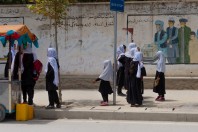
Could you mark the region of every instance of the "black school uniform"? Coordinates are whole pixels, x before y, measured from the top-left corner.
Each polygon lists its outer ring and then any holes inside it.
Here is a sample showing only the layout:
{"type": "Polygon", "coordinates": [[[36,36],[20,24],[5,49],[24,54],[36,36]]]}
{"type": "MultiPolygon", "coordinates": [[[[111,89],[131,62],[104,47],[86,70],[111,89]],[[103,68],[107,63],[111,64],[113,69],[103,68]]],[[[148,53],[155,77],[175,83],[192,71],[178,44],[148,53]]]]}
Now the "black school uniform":
{"type": "Polygon", "coordinates": [[[165,76],[163,72],[160,72],[156,71],[155,80],[158,76],[160,78],[159,83],[156,87],[153,88],[153,92],[158,93],[160,95],[164,96],[165,93],[166,95],[165,88],[165,76]]]}
{"type": "Polygon", "coordinates": [[[99,90],[98,90],[101,94],[103,98],[104,103],[105,102],[108,102],[108,94],[112,94],[113,92],[112,88],[109,81],[106,81],[99,78],[97,78],[96,81],[102,81],[100,83],[99,90]]]}
{"type": "Polygon", "coordinates": [[[137,78],[136,76],[138,68],[139,61],[138,63],[138,61],[134,61],[130,63],[130,65],[134,65],[133,72],[130,72],[128,77],[129,77],[128,85],[129,85],[127,93],[127,102],[132,105],[138,104],[136,105],[142,105],[142,101],[141,86],[141,78],[137,78]]]}
{"type": "Polygon", "coordinates": [[[33,105],[34,89],[34,88],[36,81],[34,79],[34,75],[33,70],[34,72],[34,67],[33,63],[34,59],[33,53],[25,53],[24,52],[22,61],[24,69],[22,75],[22,83],[21,81],[22,86],[23,100],[25,102],[27,102],[27,94],[28,96],[28,103],[29,105],[33,105]]]}
{"type": "Polygon", "coordinates": [[[46,91],[48,91],[48,95],[49,103],[50,106],[54,106],[54,102],[55,103],[58,105],[60,105],[60,104],[57,91],[55,91],[59,89],[58,88],[53,82],[55,77],[54,72],[54,70],[50,64],[49,62],[48,64],[48,70],[46,74],[46,91]]]}

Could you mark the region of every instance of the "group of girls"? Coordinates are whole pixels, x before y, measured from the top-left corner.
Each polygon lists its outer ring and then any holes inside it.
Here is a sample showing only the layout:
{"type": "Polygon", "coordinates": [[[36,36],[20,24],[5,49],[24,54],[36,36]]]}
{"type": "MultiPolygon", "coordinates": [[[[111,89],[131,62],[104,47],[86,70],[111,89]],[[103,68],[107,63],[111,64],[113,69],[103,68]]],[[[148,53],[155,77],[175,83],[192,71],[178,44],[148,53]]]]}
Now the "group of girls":
{"type": "MultiPolygon", "coordinates": [[[[31,44],[26,44],[28,45],[17,47],[16,45],[11,48],[11,52],[8,53],[8,59],[5,67],[4,74],[5,78],[8,78],[8,71],[9,67],[8,64],[9,60],[11,62],[12,79],[17,79],[18,81],[19,74],[18,69],[21,69],[21,87],[23,98],[23,103],[27,103],[29,105],[33,105],[34,91],[34,87],[36,83],[35,76],[37,76],[34,67],[35,69],[35,65],[34,63],[37,59],[37,58],[36,54],[32,51],[32,47],[31,44]]],[[[47,109],[51,109],[55,108],[54,104],[56,104],[56,107],[59,108],[61,107],[58,96],[57,91],[59,82],[59,78],[58,74],[59,66],[57,59],[57,54],[55,49],[53,48],[48,48],[47,55],[47,62],[45,70],[46,74],[46,89],[48,92],[49,105],[45,108],[47,109]]]]}
{"type": "MultiPolygon", "coordinates": [[[[118,89],[117,87],[117,92],[118,96],[126,96],[127,103],[128,102],[131,106],[132,107],[137,107],[142,105],[143,103],[143,98],[142,94],[144,93],[144,89],[143,76],[146,76],[145,70],[143,63],[143,55],[139,47],[137,47],[135,43],[130,43],[128,46],[128,51],[126,51],[126,46],[124,45],[120,45],[117,49],[117,62],[118,60],[117,69],[117,75],[116,82],[118,89]],[[122,88],[124,88],[127,90],[126,94],[122,93],[122,88]]],[[[100,75],[94,82],[99,81],[100,81],[99,92],[101,93],[103,100],[100,105],[103,106],[107,106],[108,104],[108,94],[114,93],[113,92],[113,91],[110,84],[110,80],[112,79],[113,72],[113,68],[110,60],[105,60],[104,63],[104,67],[103,71],[100,75]]],[[[157,59],[157,66],[155,79],[159,79],[158,85],[157,85],[153,88],[153,92],[155,92],[159,94],[155,100],[158,101],[165,101],[164,95],[165,93],[165,75],[164,77],[165,69],[165,59],[164,55],[162,51],[158,51],[155,56],[154,58],[155,62],[157,59]]]]}

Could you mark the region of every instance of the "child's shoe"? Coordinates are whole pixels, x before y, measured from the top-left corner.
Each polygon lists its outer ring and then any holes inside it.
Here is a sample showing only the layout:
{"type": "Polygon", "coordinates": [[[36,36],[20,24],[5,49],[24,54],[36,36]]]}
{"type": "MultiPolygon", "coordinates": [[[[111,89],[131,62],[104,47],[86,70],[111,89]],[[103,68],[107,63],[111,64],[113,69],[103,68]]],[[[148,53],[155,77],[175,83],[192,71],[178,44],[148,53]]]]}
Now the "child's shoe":
{"type": "Polygon", "coordinates": [[[56,108],[52,105],[49,105],[44,108],[46,109],[52,109],[56,108]]]}
{"type": "Polygon", "coordinates": [[[157,101],[165,101],[165,98],[164,97],[160,97],[157,101]]]}
{"type": "Polygon", "coordinates": [[[159,95],[155,100],[156,100],[157,102],[160,97],[159,95]]]}
{"type": "Polygon", "coordinates": [[[61,104],[57,104],[56,107],[57,108],[61,108],[61,104]]]}
{"type": "Polygon", "coordinates": [[[101,103],[100,107],[101,106],[108,106],[108,102],[105,102],[101,103]]]}

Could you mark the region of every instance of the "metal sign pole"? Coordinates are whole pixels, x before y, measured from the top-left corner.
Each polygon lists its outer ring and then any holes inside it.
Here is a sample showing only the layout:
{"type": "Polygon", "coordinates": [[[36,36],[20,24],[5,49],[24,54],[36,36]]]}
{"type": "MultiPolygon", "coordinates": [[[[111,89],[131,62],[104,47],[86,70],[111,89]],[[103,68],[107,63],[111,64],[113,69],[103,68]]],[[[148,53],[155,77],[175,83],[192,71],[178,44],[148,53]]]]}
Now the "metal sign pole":
{"type": "Polygon", "coordinates": [[[126,40],[126,44],[130,44],[128,42],[128,14],[127,17],[127,33],[126,40]]]}
{"type": "Polygon", "coordinates": [[[116,77],[117,63],[116,55],[117,43],[117,11],[115,11],[114,18],[114,67],[113,82],[113,90],[114,88],[113,92],[114,90],[113,95],[113,105],[116,105],[116,77]]]}

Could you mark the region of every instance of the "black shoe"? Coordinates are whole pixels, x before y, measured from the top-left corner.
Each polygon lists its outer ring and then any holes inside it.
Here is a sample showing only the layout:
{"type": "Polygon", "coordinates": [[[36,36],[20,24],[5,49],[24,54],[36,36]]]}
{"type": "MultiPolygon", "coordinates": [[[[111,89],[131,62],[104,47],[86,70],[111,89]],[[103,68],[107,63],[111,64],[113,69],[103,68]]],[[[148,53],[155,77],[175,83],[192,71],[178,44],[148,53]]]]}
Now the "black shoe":
{"type": "Polygon", "coordinates": [[[33,105],[33,102],[28,102],[28,105],[33,105]]]}
{"type": "Polygon", "coordinates": [[[54,109],[55,107],[51,105],[47,105],[49,106],[45,107],[45,109],[54,109]]]}
{"type": "Polygon", "coordinates": [[[61,104],[57,104],[56,107],[57,108],[61,108],[61,104]]]}
{"type": "Polygon", "coordinates": [[[122,93],[118,93],[118,96],[126,96],[126,94],[125,94],[121,92],[122,93]]]}
{"type": "Polygon", "coordinates": [[[33,105],[33,100],[28,100],[28,105],[33,105]]]}

